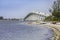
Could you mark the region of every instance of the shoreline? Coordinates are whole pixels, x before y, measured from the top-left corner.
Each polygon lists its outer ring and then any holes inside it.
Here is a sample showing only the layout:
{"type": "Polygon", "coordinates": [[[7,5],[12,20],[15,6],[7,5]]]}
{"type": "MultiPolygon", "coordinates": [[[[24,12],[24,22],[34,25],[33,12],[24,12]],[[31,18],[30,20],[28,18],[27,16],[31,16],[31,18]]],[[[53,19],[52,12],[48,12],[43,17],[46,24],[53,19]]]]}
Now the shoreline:
{"type": "Polygon", "coordinates": [[[54,39],[52,40],[60,40],[60,25],[52,24],[44,24],[44,25],[49,27],[50,28],[54,30],[54,39]]]}
{"type": "Polygon", "coordinates": [[[48,26],[48,28],[50,28],[54,30],[54,36],[53,40],[60,40],[60,28],[59,30],[60,26],[59,24],[59,26],[55,24],[43,24],[44,26],[48,26]]]}
{"type": "Polygon", "coordinates": [[[53,34],[54,38],[53,36],[52,40],[60,40],[60,25],[54,24],[46,24],[34,23],[26,23],[29,25],[40,25],[47,26],[47,27],[52,29],[54,32],[54,36],[53,34]]]}

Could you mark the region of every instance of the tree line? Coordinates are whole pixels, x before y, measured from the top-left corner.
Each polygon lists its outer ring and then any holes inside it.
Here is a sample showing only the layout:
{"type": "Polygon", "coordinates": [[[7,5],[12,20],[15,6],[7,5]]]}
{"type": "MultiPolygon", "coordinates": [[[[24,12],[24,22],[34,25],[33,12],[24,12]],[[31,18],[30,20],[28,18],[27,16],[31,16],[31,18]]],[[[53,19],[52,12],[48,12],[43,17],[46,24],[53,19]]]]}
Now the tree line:
{"type": "Polygon", "coordinates": [[[3,20],[4,19],[1,15],[0,18],[0,20],[3,20]]]}

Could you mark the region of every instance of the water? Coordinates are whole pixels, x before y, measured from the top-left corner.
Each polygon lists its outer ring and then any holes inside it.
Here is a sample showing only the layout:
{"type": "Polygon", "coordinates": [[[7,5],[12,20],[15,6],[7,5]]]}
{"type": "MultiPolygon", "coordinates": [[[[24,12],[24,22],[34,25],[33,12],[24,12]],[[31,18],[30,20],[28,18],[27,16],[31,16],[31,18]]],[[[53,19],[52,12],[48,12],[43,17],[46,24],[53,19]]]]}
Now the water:
{"type": "Polygon", "coordinates": [[[53,32],[52,29],[50,29],[41,25],[42,26],[35,26],[31,25],[33,26],[26,25],[23,23],[21,23],[17,21],[0,21],[0,40],[51,40],[53,36],[53,32]]]}

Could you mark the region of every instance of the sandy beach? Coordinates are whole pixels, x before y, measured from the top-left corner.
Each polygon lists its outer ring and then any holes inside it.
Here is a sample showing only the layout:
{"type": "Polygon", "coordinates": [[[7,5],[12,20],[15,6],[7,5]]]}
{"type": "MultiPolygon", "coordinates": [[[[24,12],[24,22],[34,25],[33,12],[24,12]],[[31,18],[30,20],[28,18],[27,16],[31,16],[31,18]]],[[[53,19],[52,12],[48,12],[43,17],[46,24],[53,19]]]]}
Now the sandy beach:
{"type": "Polygon", "coordinates": [[[54,39],[52,40],[60,40],[60,25],[54,24],[42,24],[46,26],[47,26],[52,29],[53,29],[55,33],[54,34],[54,39]]]}
{"type": "Polygon", "coordinates": [[[42,24],[34,22],[33,23],[29,23],[27,24],[34,25],[43,25],[48,27],[49,28],[53,29],[54,31],[54,38],[53,36],[52,40],[60,40],[60,23],[58,24],[46,23],[48,24],[42,24]]]}

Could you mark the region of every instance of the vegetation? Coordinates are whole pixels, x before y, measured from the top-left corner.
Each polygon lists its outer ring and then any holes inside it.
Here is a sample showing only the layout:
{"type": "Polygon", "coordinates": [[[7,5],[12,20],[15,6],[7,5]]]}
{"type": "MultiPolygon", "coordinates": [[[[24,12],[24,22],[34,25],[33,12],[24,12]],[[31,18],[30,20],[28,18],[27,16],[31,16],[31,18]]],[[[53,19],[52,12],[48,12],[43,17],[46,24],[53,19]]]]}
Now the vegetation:
{"type": "Polygon", "coordinates": [[[48,10],[53,14],[51,15],[45,18],[47,19],[44,20],[51,21],[60,21],[60,0],[56,0],[56,2],[55,0],[53,6],[51,10],[48,10]]]}
{"type": "Polygon", "coordinates": [[[3,20],[3,17],[1,15],[0,20],[3,20]]]}

